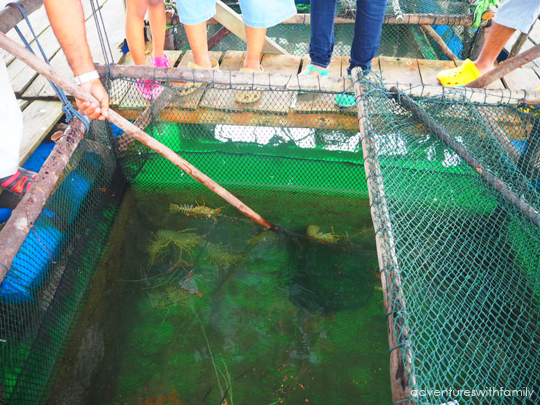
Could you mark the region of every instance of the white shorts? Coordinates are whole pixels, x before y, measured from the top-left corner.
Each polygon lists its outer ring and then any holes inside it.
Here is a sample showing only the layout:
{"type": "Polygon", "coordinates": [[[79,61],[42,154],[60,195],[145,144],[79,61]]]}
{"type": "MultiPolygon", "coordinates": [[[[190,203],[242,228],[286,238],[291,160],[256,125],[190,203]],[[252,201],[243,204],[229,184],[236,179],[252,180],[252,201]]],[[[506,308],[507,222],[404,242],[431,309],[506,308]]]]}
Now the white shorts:
{"type": "Polygon", "coordinates": [[[0,55],[0,151],[0,178],[6,177],[15,173],[19,166],[19,152],[23,131],[23,125],[22,114],[12,88],[5,63],[0,55]]]}
{"type": "Polygon", "coordinates": [[[504,26],[518,30],[524,33],[528,33],[540,15],[540,0],[503,0],[494,18],[494,22],[504,26]]]}

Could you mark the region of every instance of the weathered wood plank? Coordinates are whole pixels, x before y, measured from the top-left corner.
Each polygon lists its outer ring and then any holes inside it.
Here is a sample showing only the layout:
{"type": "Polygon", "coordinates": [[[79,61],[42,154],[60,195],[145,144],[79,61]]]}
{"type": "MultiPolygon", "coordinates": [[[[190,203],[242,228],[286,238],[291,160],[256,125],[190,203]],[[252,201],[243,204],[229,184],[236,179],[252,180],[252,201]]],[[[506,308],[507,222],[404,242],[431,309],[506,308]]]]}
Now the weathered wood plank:
{"type": "Polygon", "coordinates": [[[382,56],[379,58],[381,74],[385,82],[392,83],[390,82],[409,83],[422,83],[421,77],[417,60],[409,58],[394,58],[382,56]]]}
{"type": "MultiPolygon", "coordinates": [[[[104,5],[101,11],[109,40],[111,44],[111,49],[113,53],[114,61],[118,62],[122,55],[121,50],[114,44],[119,44],[123,39],[125,35],[125,30],[123,24],[118,24],[118,17],[124,15],[124,6],[122,0],[108,0],[104,5]]],[[[23,94],[23,98],[55,98],[55,93],[51,86],[43,76],[39,76],[28,88],[23,94]]],[[[93,14],[86,22],[87,40],[91,47],[90,49],[95,62],[103,63],[103,57],[93,14]]],[[[65,56],[63,52],[59,51],[51,60],[51,64],[65,77],[69,78],[73,78],[73,74],[65,56]]]]}
{"type": "Polygon", "coordinates": [[[507,74],[502,80],[508,89],[517,90],[521,90],[525,89],[528,90],[535,89],[540,87],[540,79],[534,70],[530,68],[522,67],[507,74]]]}
{"type": "MultiPolygon", "coordinates": [[[[229,86],[215,85],[215,88],[206,90],[204,95],[200,103],[201,107],[214,109],[227,110],[242,110],[242,106],[237,103],[235,96],[237,91],[228,89],[229,86]]],[[[220,66],[220,69],[226,71],[238,71],[242,69],[245,58],[245,52],[241,51],[227,51],[220,66]]]]}
{"type": "MultiPolygon", "coordinates": [[[[256,111],[280,113],[288,113],[294,93],[293,91],[263,91],[261,99],[254,103],[244,105],[244,109],[251,111],[256,111]]],[[[296,56],[269,54],[265,54],[261,63],[265,72],[287,75],[295,75],[299,73],[301,58],[300,56],[296,56]]],[[[270,86],[282,87],[287,86],[288,81],[281,81],[274,83],[270,83],[270,86]]]]}
{"type": "Polygon", "coordinates": [[[47,101],[37,100],[30,103],[23,112],[23,136],[20,149],[20,162],[22,163],[27,160],[63,115],[62,104],[57,101],[47,101]]]}
{"type": "Polygon", "coordinates": [[[456,66],[455,62],[451,61],[429,60],[424,60],[418,59],[418,65],[421,77],[422,83],[425,85],[441,85],[436,77],[438,73],[444,70],[455,68],[456,66]]]}
{"type": "MultiPolygon", "coordinates": [[[[29,87],[32,82],[38,75],[37,73],[23,62],[18,59],[14,59],[8,66],[8,72],[12,86],[16,95],[21,96],[25,90],[29,87]]],[[[36,33],[45,53],[50,60],[60,51],[60,46],[54,34],[47,17],[45,13],[45,22],[39,25],[47,24],[47,27],[39,34],[36,33]]],[[[90,0],[83,0],[83,6],[84,12],[89,20],[92,16],[92,12],[90,0]]],[[[31,45],[36,53],[41,57],[39,50],[35,41],[31,41],[31,45]]],[[[29,30],[26,23],[21,23],[21,28],[25,26],[27,34],[29,30]]],[[[28,35],[26,35],[27,40],[32,38],[28,35]]],[[[115,1],[119,0],[111,0],[115,1]]]]}
{"type": "MultiPolygon", "coordinates": [[[[192,93],[181,97],[177,97],[175,101],[175,106],[179,108],[190,109],[196,109],[198,106],[204,94],[204,89],[207,86],[203,84],[199,89],[192,93]]],[[[188,50],[180,62],[179,67],[184,68],[188,68],[188,64],[193,61],[193,54],[191,50],[188,50]]],[[[215,60],[220,61],[224,53],[220,52],[210,51],[209,56],[211,60],[215,60]]]]}

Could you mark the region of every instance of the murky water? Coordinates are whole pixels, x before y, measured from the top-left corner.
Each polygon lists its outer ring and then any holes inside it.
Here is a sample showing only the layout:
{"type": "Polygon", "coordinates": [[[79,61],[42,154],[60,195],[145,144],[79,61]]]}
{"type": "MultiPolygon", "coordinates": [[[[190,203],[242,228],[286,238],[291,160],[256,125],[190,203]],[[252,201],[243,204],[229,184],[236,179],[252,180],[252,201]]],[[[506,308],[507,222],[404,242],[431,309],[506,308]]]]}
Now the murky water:
{"type": "MultiPolygon", "coordinates": [[[[300,236],[265,231],[239,215],[230,207],[197,215],[204,204],[212,209],[219,208],[213,199],[169,191],[162,195],[151,195],[141,192],[128,193],[120,218],[128,218],[128,225],[118,226],[111,243],[118,243],[118,255],[110,254],[97,276],[98,280],[90,294],[90,302],[101,302],[99,325],[104,334],[103,355],[85,402],[99,404],[287,404],[373,404],[390,403],[387,336],[373,231],[367,202],[356,197],[306,196],[301,204],[297,194],[286,192],[257,192],[257,199],[263,198],[268,208],[264,213],[300,236]],[[91,301],[96,295],[104,298],[91,301]]],[[[80,323],[86,323],[96,311],[82,312],[80,323]]],[[[87,333],[87,325],[79,328],[79,333],[87,333]]]]}

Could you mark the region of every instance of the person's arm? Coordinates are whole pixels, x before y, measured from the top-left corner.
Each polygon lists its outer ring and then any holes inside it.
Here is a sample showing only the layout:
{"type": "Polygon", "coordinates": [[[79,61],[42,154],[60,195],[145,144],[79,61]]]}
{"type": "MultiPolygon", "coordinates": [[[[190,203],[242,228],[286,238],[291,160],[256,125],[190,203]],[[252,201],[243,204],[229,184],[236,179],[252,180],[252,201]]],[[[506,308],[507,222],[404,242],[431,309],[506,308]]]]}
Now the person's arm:
{"type": "MultiPolygon", "coordinates": [[[[85,73],[95,70],[95,68],[87,41],[84,14],[81,2],[80,0],[44,0],[45,7],[53,30],[58,40],[75,76],[79,76],[85,73]]],[[[109,98],[107,92],[98,78],[81,84],[81,88],[91,93],[101,104],[90,103],[77,100],[77,105],[89,118],[104,120],[107,115],[109,98]]]]}

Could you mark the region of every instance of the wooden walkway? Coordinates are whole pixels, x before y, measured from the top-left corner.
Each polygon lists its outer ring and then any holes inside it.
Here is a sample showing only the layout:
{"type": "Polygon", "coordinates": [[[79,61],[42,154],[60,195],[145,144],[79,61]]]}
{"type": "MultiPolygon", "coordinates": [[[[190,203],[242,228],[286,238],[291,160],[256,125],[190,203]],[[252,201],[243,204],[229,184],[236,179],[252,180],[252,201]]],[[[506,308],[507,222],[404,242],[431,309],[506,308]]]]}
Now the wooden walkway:
{"type": "MultiPolygon", "coordinates": [[[[276,119],[266,121],[266,117],[283,115],[282,125],[306,125],[305,114],[322,113],[320,123],[321,127],[330,127],[335,120],[346,120],[353,130],[358,126],[354,115],[340,112],[333,98],[312,93],[304,94],[292,91],[264,92],[262,98],[254,104],[237,104],[232,90],[208,89],[204,86],[188,96],[177,98],[173,107],[180,109],[187,122],[202,122],[219,120],[224,123],[249,124],[273,123],[276,119]]],[[[20,61],[0,49],[0,55],[5,61],[14,91],[19,99],[24,118],[24,139],[21,151],[21,164],[25,161],[63,116],[62,110],[49,83],[20,61]]],[[[454,62],[385,57],[381,56],[373,61],[374,70],[379,72],[386,82],[438,85],[435,77],[438,71],[455,66],[454,62]]],[[[113,53],[114,61],[121,64],[132,64],[130,57],[122,57],[119,46],[125,38],[123,0],[100,0],[100,7],[113,53]]],[[[43,6],[29,17],[52,65],[69,78],[73,75],[54,35],[43,6]]],[[[533,89],[540,86],[540,63],[533,62],[527,67],[522,68],[490,86],[496,89],[533,89]]],[[[309,57],[265,54],[261,60],[266,72],[288,75],[298,74],[309,62],[309,57]]],[[[111,102],[112,106],[131,118],[135,118],[148,104],[138,94],[134,88],[129,89],[113,92],[116,96],[111,102]]],[[[98,35],[90,0],[82,0],[87,26],[87,35],[96,62],[103,63],[98,35]]],[[[245,55],[242,51],[212,52],[212,58],[219,60],[222,70],[235,71],[241,69],[245,55]]],[[[335,56],[330,67],[330,76],[346,76],[348,57],[335,56]]],[[[191,52],[170,51],[169,56],[175,67],[185,67],[192,58],[191,52]]],[[[534,31],[524,49],[531,46],[536,40],[540,41],[540,25],[538,32],[534,31]]],[[[25,23],[20,23],[20,28],[28,39],[30,33],[25,23]]],[[[7,35],[21,44],[17,34],[13,30],[7,35]]]]}

